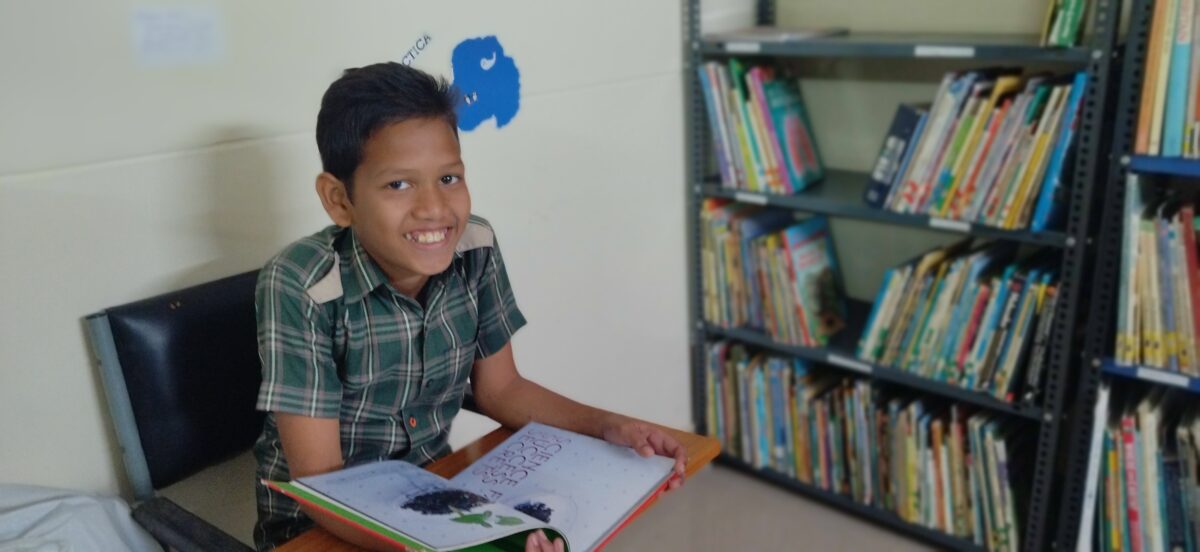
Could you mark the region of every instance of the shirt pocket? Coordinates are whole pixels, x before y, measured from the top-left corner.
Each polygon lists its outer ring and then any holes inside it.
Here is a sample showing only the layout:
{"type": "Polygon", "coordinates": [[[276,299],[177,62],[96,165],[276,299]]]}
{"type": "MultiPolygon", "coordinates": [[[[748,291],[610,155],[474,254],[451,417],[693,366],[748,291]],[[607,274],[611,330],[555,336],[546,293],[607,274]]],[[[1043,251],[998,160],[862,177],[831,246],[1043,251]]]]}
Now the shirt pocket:
{"type": "Polygon", "coordinates": [[[438,324],[428,330],[439,332],[438,339],[427,342],[427,346],[436,341],[439,350],[435,351],[430,350],[426,357],[425,388],[422,393],[421,404],[439,405],[460,400],[465,391],[475,358],[476,345],[477,319],[474,312],[466,311],[458,311],[453,317],[447,316],[445,323],[438,324]]]}

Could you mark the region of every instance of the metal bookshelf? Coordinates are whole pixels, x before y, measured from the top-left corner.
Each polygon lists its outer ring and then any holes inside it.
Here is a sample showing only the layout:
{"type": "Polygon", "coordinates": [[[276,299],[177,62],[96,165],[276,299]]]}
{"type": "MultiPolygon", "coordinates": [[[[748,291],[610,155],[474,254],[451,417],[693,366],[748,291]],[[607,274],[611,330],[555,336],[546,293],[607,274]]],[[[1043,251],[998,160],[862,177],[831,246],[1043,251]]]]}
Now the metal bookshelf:
{"type": "MultiPolygon", "coordinates": [[[[887,385],[899,386],[954,402],[967,403],[1031,422],[1038,432],[1026,513],[1021,521],[1023,550],[1044,550],[1051,545],[1050,513],[1055,509],[1055,469],[1068,376],[1075,367],[1084,280],[1091,277],[1086,268],[1091,259],[1091,238],[1098,223],[1092,208],[1109,167],[1103,162],[1109,130],[1104,114],[1121,0],[1093,0],[1089,9],[1092,31],[1083,48],[1043,48],[1034,37],[997,35],[856,34],[786,43],[706,40],[701,36],[699,21],[700,0],[689,0],[686,6],[688,78],[685,121],[688,137],[688,250],[691,320],[693,418],[699,431],[706,431],[703,345],[709,339],[728,339],[826,364],[887,385]],[[706,59],[720,59],[732,55],[748,57],[899,58],[918,60],[1000,60],[1033,63],[1060,63],[1088,71],[1089,81],[1077,129],[1077,150],[1065,232],[1011,231],[917,215],[904,215],[871,208],[861,200],[866,174],[861,172],[829,170],[823,183],[791,197],[722,189],[709,171],[711,146],[703,94],[696,70],[706,59]],[[1061,251],[1059,301],[1039,405],[1014,405],[977,392],[899,370],[863,363],[854,358],[852,345],[836,341],[827,347],[813,348],[779,344],[760,332],[715,327],[702,320],[699,216],[701,203],[707,197],[724,197],[743,202],[902,226],[918,227],[1053,247],[1061,251]]],[[[775,471],[758,469],[726,454],[721,462],[773,483],[849,511],[874,522],[952,550],[979,550],[973,543],[908,522],[883,509],[857,504],[849,498],[806,485],[775,471]]],[[[775,20],[774,0],[757,1],[757,24],[770,26],[775,20]]]]}
{"type": "Polygon", "coordinates": [[[793,195],[768,194],[723,188],[717,183],[710,181],[700,186],[700,194],[706,197],[721,197],[735,200],[739,202],[772,206],[808,212],[901,226],[906,226],[1054,247],[1074,246],[1074,240],[1061,231],[1032,232],[1025,230],[1007,230],[961,221],[937,218],[926,215],[904,214],[869,206],[862,199],[870,176],[864,172],[827,169],[824,179],[801,192],[793,195]]]}
{"type": "Polygon", "coordinates": [[[1178,176],[1192,178],[1200,178],[1200,159],[1189,159],[1174,157],[1166,157],[1138,155],[1130,157],[1130,170],[1136,173],[1146,175],[1159,175],[1178,176]]]}
{"type": "Polygon", "coordinates": [[[1200,178],[1200,160],[1132,155],[1154,0],[1132,0],[1126,41],[1123,49],[1120,80],[1116,82],[1117,100],[1112,136],[1109,173],[1103,189],[1103,209],[1096,246],[1095,272],[1082,352],[1076,400],[1068,409],[1071,425],[1065,444],[1067,463],[1058,528],[1057,542],[1060,549],[1074,549],[1078,540],[1077,532],[1081,521],[1095,407],[1101,382],[1115,377],[1123,381],[1131,379],[1154,385],[1166,385],[1200,393],[1200,380],[1176,373],[1143,366],[1125,366],[1114,363],[1111,357],[1115,344],[1116,312],[1119,299],[1118,283],[1122,258],[1123,217],[1125,192],[1132,175],[1134,184],[1164,182],[1166,177],[1200,178]]]}
{"type": "Polygon", "coordinates": [[[1200,378],[1191,377],[1179,373],[1146,366],[1129,366],[1117,364],[1111,359],[1103,359],[1101,369],[1105,374],[1161,385],[1171,386],[1187,390],[1194,393],[1200,393],[1200,378]]]}
{"type": "Polygon", "coordinates": [[[871,305],[865,302],[849,300],[849,312],[847,328],[840,332],[824,347],[808,347],[779,343],[766,334],[758,330],[738,328],[726,328],[706,323],[703,331],[709,337],[736,341],[781,354],[821,363],[857,376],[870,378],[895,386],[970,404],[999,413],[1036,420],[1042,420],[1043,412],[1041,406],[1007,402],[985,393],[928,378],[899,369],[866,362],[855,356],[855,344],[865,324],[871,305]]]}
{"type": "Polygon", "coordinates": [[[1039,45],[1040,37],[1035,35],[959,35],[902,33],[851,33],[844,35],[784,42],[701,40],[701,52],[706,55],[813,57],[931,58],[952,59],[1030,61],[1082,64],[1089,60],[1092,51],[1087,48],[1046,48],[1039,45]]]}

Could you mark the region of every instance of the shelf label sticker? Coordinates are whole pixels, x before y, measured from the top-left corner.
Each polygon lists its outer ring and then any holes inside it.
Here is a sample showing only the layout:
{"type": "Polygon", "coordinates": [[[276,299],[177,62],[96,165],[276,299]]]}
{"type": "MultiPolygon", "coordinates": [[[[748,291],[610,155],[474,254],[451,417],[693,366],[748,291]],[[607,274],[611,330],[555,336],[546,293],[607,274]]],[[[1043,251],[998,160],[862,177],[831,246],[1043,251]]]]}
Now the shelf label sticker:
{"type": "Polygon", "coordinates": [[[752,204],[761,205],[766,205],[768,202],[766,195],[746,192],[735,192],[734,197],[735,201],[752,204]]]}
{"type": "Polygon", "coordinates": [[[724,45],[724,51],[731,53],[754,54],[761,52],[761,44],[756,42],[726,42],[724,45]]]}
{"type": "Polygon", "coordinates": [[[1185,388],[1189,388],[1189,378],[1180,374],[1175,374],[1160,370],[1139,367],[1137,370],[1137,378],[1145,380],[1185,388]]]}
{"type": "Polygon", "coordinates": [[[872,373],[872,366],[865,362],[852,358],[833,353],[829,353],[826,360],[830,364],[848,369],[869,375],[872,373]]]}
{"type": "Polygon", "coordinates": [[[921,57],[950,58],[971,58],[975,57],[975,47],[965,46],[920,45],[919,45],[914,46],[914,57],[921,57]]]}
{"type": "Polygon", "coordinates": [[[929,221],[929,225],[931,228],[947,230],[966,233],[970,231],[971,227],[970,222],[945,219],[944,218],[930,217],[929,221]]]}

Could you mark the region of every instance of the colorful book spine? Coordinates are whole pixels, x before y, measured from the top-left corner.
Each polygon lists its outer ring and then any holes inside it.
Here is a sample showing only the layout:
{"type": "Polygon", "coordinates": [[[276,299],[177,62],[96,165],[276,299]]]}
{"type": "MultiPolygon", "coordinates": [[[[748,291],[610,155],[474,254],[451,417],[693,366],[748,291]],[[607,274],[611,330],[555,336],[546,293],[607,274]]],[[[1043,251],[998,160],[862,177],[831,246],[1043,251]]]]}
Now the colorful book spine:
{"type": "Polygon", "coordinates": [[[1069,168],[1064,166],[1068,151],[1071,147],[1088,79],[1086,72],[1078,72],[1073,81],[1058,139],[1043,181],[1041,185],[1041,193],[1029,228],[1036,232],[1043,231],[1059,223],[1067,200],[1064,178],[1069,168]]]}
{"type": "Polygon", "coordinates": [[[883,208],[891,188],[901,170],[910,144],[917,135],[917,128],[922,118],[923,112],[920,108],[906,104],[900,104],[882,145],[875,165],[870,175],[870,181],[864,195],[864,201],[873,207],[883,208]]]}
{"type": "Polygon", "coordinates": [[[1162,128],[1162,155],[1176,157],[1183,155],[1187,108],[1189,101],[1189,79],[1191,75],[1191,62],[1195,0],[1174,0],[1178,4],[1174,27],[1162,128]]]}

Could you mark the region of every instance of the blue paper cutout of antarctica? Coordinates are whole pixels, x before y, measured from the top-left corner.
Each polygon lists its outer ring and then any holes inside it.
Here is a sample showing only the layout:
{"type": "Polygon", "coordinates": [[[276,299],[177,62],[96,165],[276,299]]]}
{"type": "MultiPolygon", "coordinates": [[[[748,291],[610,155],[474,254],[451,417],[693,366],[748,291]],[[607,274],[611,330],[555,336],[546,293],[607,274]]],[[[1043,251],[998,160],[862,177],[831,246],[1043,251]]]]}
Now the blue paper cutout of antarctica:
{"type": "Polygon", "coordinates": [[[519,110],[520,96],[520,74],[513,58],[505,55],[503,47],[494,35],[463,40],[453,49],[452,60],[453,84],[461,96],[456,108],[459,129],[470,132],[489,119],[495,118],[497,128],[502,128],[514,118],[519,110]]]}

